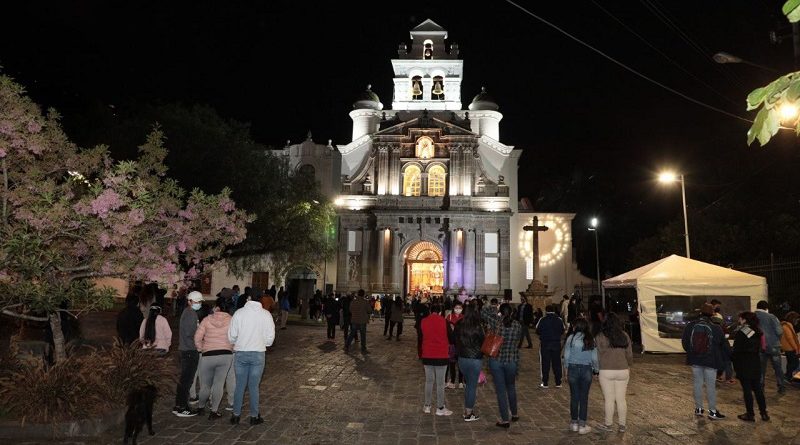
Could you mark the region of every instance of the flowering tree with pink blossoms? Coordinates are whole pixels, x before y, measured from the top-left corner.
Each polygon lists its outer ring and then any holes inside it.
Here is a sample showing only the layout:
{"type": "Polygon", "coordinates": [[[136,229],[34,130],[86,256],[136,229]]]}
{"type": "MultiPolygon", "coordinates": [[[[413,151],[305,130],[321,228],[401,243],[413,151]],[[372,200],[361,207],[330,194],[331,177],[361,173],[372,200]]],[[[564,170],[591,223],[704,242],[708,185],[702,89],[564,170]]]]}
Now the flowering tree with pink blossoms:
{"type": "Polygon", "coordinates": [[[51,110],[45,114],[26,96],[23,88],[8,77],[0,76],[0,274],[0,312],[6,316],[49,322],[54,336],[56,362],[65,358],[64,340],[61,333],[60,312],[68,311],[72,315],[107,307],[113,302],[113,289],[95,287],[93,279],[104,277],[157,280],[183,272],[191,279],[197,272],[196,266],[222,255],[228,247],[244,240],[249,216],[234,204],[227,189],[214,196],[195,190],[187,194],[177,183],[166,176],[164,137],[157,127],[145,140],[135,161],[114,162],[104,145],[85,150],[70,142],[60,127],[58,114],[51,110]],[[62,306],[63,301],[69,301],[69,310],[62,306]]]}

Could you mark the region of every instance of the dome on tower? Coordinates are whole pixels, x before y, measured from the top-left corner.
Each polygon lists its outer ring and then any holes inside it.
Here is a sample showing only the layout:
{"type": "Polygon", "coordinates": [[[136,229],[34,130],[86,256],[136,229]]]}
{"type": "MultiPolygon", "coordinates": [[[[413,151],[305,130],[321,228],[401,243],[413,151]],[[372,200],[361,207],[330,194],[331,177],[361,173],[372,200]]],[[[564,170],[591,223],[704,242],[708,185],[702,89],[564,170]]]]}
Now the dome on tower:
{"type": "Polygon", "coordinates": [[[382,110],[384,105],[380,102],[378,95],[374,93],[371,89],[371,85],[368,84],[366,90],[359,95],[353,105],[353,109],[367,109],[382,110]]]}
{"type": "Polygon", "coordinates": [[[498,105],[490,95],[486,91],[485,87],[482,87],[480,93],[474,97],[468,108],[471,110],[488,110],[495,111],[499,109],[498,105]]]}

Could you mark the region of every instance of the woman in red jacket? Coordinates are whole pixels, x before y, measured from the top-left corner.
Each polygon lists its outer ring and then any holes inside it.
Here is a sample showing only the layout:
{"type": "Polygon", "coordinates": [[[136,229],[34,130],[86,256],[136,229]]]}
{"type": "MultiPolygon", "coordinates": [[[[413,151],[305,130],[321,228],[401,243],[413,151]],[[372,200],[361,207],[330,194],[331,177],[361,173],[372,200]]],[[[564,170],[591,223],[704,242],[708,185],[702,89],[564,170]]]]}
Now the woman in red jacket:
{"type": "Polygon", "coordinates": [[[453,411],[446,409],[444,391],[446,369],[449,362],[449,345],[447,323],[441,315],[441,305],[436,303],[432,305],[430,315],[421,320],[419,332],[420,338],[420,357],[423,363],[426,377],[425,390],[425,403],[422,412],[431,413],[432,391],[435,379],[437,392],[437,403],[436,416],[449,416],[453,411]]]}

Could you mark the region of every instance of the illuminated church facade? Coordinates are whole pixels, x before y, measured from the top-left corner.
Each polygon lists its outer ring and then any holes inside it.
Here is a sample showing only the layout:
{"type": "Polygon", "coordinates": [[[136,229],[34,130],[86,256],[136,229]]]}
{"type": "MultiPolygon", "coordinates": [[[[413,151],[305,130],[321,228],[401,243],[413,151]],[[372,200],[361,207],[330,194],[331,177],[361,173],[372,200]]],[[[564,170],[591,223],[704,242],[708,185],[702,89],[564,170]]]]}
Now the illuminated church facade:
{"type": "Polygon", "coordinates": [[[319,177],[324,184],[339,181],[337,193],[331,193],[338,213],[338,251],[335,259],[327,265],[325,281],[342,293],[362,289],[374,294],[458,293],[463,289],[470,294],[497,296],[510,292],[515,296],[529,286],[534,274],[532,232],[522,230],[535,217],[550,230],[539,233],[539,257],[535,275],[554,293],[570,293],[579,277],[572,258],[571,225],[573,214],[536,213],[519,207],[517,170],[521,150],[501,142],[499,105],[483,89],[464,110],[461,94],[463,66],[456,43],[447,44],[447,31],[429,19],[410,31],[412,44],[400,43],[396,58],[391,60],[394,72],[391,108],[387,110],[369,86],[354,104],[350,116],[353,122],[352,142],[327,150],[336,154],[339,178],[319,177]]]}

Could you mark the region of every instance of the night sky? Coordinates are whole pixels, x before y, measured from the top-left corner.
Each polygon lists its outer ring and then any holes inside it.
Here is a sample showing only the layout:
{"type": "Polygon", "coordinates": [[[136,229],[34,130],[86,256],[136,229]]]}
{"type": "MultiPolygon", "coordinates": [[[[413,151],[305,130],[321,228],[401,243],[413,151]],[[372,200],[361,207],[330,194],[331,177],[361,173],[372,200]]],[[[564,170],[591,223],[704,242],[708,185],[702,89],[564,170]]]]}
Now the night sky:
{"type": "MultiPolygon", "coordinates": [[[[679,190],[660,187],[652,178],[665,165],[686,173],[689,206],[697,210],[723,199],[735,199],[736,192],[798,165],[794,139],[786,134],[765,149],[745,146],[748,124],[691,103],[637,77],[564,37],[502,0],[487,2],[152,2],[26,1],[4,7],[4,20],[0,32],[0,64],[5,72],[25,85],[36,102],[59,109],[69,133],[72,118],[99,104],[123,109],[128,103],[154,101],[210,104],[224,116],[251,123],[256,141],[279,147],[288,139],[299,143],[310,129],[316,141],[344,144],[350,141],[351,121],[347,115],[357,94],[370,82],[388,109],[391,102],[392,72],[390,63],[400,42],[410,42],[408,31],[428,17],[449,31],[449,43],[458,42],[465,63],[461,97],[465,106],[484,85],[502,107],[501,141],[525,150],[520,165],[520,197],[529,196],[539,211],[569,211],[578,213],[573,229],[579,263],[588,275],[593,275],[594,245],[585,225],[593,214],[601,218],[601,241],[606,273],[624,272],[626,251],[640,238],[652,235],[658,226],[681,217],[679,190]]],[[[778,75],[746,65],[718,65],[711,60],[712,53],[726,51],[786,73],[793,68],[791,40],[772,45],[768,32],[789,32],[778,1],[680,2],[657,1],[599,2],[524,2],[535,12],[633,68],[703,102],[745,117],[746,93],[778,75]]]]}

